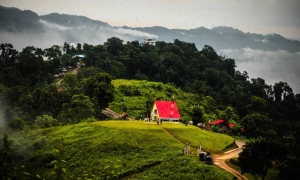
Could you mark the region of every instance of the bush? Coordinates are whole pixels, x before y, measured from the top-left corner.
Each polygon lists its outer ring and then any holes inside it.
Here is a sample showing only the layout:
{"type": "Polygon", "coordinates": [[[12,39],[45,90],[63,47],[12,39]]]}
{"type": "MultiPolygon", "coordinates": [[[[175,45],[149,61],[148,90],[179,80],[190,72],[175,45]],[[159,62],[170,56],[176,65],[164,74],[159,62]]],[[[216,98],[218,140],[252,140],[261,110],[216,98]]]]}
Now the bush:
{"type": "Polygon", "coordinates": [[[26,124],[24,120],[20,118],[16,118],[9,121],[9,127],[14,130],[23,130],[25,126],[25,124],[26,124]]]}
{"type": "Polygon", "coordinates": [[[212,125],[211,127],[211,131],[214,132],[220,133],[218,132],[220,132],[219,125],[212,125]]]}
{"type": "Polygon", "coordinates": [[[45,115],[41,116],[37,116],[35,121],[34,124],[36,125],[40,128],[45,128],[55,126],[58,124],[58,121],[51,116],[45,115]]]}
{"type": "Polygon", "coordinates": [[[98,121],[93,117],[89,117],[91,118],[87,118],[83,120],[81,121],[83,122],[93,122],[98,121]]]}

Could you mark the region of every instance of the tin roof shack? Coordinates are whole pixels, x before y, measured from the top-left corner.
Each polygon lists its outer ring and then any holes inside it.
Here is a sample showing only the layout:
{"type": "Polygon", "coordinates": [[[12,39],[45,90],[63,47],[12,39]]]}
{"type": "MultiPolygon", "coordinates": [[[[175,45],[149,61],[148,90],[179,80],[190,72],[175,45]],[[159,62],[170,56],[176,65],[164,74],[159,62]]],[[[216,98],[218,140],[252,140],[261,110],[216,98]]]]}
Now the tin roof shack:
{"type": "Polygon", "coordinates": [[[224,131],[228,130],[228,123],[223,120],[218,120],[214,122],[211,122],[208,124],[213,125],[219,125],[219,129],[220,131],[224,131]]]}
{"type": "Polygon", "coordinates": [[[127,120],[128,116],[126,113],[121,115],[120,114],[120,118],[123,120],[127,120]]]}

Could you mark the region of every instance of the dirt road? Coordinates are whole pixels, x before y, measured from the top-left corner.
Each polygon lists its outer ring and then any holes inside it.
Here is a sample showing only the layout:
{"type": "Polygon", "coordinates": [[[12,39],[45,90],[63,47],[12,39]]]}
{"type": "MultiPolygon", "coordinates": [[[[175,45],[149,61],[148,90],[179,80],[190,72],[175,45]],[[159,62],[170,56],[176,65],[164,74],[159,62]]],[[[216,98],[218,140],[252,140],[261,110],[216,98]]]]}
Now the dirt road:
{"type": "Polygon", "coordinates": [[[245,143],[246,142],[240,141],[236,141],[236,143],[238,146],[238,148],[225,152],[225,154],[223,155],[215,156],[214,164],[215,164],[227,171],[231,173],[235,176],[240,180],[248,180],[248,178],[243,175],[242,176],[239,172],[232,168],[227,165],[225,161],[228,159],[235,158],[233,157],[238,157],[238,155],[241,151],[242,153],[242,148],[245,143]]]}

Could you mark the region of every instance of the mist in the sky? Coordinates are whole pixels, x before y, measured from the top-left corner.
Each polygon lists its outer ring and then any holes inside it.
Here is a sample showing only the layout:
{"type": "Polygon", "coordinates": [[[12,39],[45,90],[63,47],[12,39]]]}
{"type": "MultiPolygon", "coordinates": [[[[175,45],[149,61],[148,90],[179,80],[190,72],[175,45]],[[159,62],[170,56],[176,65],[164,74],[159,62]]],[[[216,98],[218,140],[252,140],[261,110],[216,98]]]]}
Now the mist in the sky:
{"type": "Polygon", "coordinates": [[[16,33],[4,31],[0,32],[1,43],[11,43],[16,50],[20,51],[27,46],[33,46],[45,49],[50,47],[54,45],[62,45],[66,42],[71,43],[86,43],[95,45],[102,44],[107,41],[108,38],[114,37],[118,37],[124,41],[124,42],[147,38],[158,38],[158,36],[140,31],[121,28],[113,28],[101,27],[87,28],[82,26],[75,28],[60,25],[52,23],[42,20],[39,21],[43,27],[43,31],[38,32],[24,31],[26,32],[16,33]]]}
{"type": "MultiPolygon", "coordinates": [[[[50,23],[41,19],[39,22],[42,27],[42,31],[34,32],[29,31],[29,30],[18,33],[14,33],[5,31],[0,32],[1,43],[10,43],[20,52],[25,46],[33,46],[45,49],[55,45],[63,45],[65,41],[71,44],[82,43],[86,43],[95,45],[102,44],[107,41],[108,38],[114,37],[118,37],[124,41],[124,42],[138,40],[140,41],[145,38],[151,38],[158,39],[163,38],[156,35],[136,30],[122,28],[98,27],[88,27],[82,26],[76,27],[72,27],[60,25],[54,23],[50,23]]],[[[291,53],[283,50],[271,51],[255,50],[248,48],[242,49],[226,49],[218,50],[218,52],[226,56],[226,57],[235,59],[237,67],[236,69],[242,71],[247,71],[251,79],[252,78],[260,77],[265,79],[267,84],[272,85],[276,82],[282,81],[288,83],[293,89],[295,93],[300,93],[300,83],[299,79],[300,75],[300,52],[296,53],[291,53]]],[[[200,50],[202,47],[198,47],[200,50]]]]}
{"type": "Polygon", "coordinates": [[[275,82],[283,81],[288,83],[292,88],[295,94],[300,93],[300,52],[294,53],[290,53],[286,51],[281,50],[275,51],[267,51],[255,50],[247,48],[241,50],[235,49],[227,49],[219,51],[227,57],[235,59],[237,67],[236,69],[242,72],[247,71],[250,78],[255,78],[260,77],[266,80],[266,83],[273,86],[275,82]]]}

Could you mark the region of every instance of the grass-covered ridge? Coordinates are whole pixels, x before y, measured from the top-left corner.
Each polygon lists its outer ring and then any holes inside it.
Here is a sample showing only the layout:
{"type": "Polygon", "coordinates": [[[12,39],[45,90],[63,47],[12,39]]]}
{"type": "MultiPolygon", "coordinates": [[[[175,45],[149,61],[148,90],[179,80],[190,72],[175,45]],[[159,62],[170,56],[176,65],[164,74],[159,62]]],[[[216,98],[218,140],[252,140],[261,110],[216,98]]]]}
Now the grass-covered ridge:
{"type": "MultiPolygon", "coordinates": [[[[82,177],[85,172],[98,176],[107,175],[111,175],[112,171],[107,171],[107,168],[112,170],[119,177],[127,177],[131,175],[139,175],[136,177],[141,177],[140,173],[146,170],[147,176],[152,173],[152,168],[156,168],[158,164],[167,164],[173,162],[178,164],[177,169],[181,169],[182,160],[175,160],[182,156],[181,151],[184,146],[180,141],[172,136],[165,128],[169,129],[177,136],[178,128],[183,134],[180,138],[191,141],[192,146],[196,146],[198,142],[197,139],[202,142],[203,147],[215,151],[224,148],[230,143],[228,137],[224,135],[220,135],[219,147],[210,147],[210,144],[206,144],[201,140],[202,136],[207,142],[214,141],[216,137],[214,133],[203,131],[195,127],[179,124],[165,123],[161,126],[140,121],[100,121],[91,123],[81,123],[73,125],[61,126],[28,131],[25,137],[28,140],[18,143],[23,143],[23,148],[19,151],[32,151],[22,162],[31,174],[39,174],[47,179],[52,178],[51,172],[53,171],[53,167],[50,163],[57,158],[55,151],[60,144],[63,144],[62,153],[63,151],[63,159],[67,162],[63,165],[66,170],[65,177],[72,178],[82,177]],[[199,136],[193,138],[193,132],[199,132],[199,136]]],[[[219,173],[226,175],[223,177],[231,177],[228,173],[215,166],[205,168],[212,174],[219,173]]],[[[199,164],[196,166],[205,166],[201,162],[188,158],[186,163],[192,167],[197,169],[193,164],[199,164]]],[[[172,173],[171,168],[164,173],[172,173]]],[[[163,175],[162,178],[172,177],[163,175]]],[[[156,174],[155,177],[160,177],[160,174],[156,174]]],[[[182,173],[187,170],[182,169],[182,173]]]]}
{"type": "Polygon", "coordinates": [[[162,126],[165,126],[169,130],[178,138],[184,141],[188,141],[191,145],[191,146],[196,148],[201,142],[202,147],[204,150],[211,151],[215,153],[219,153],[223,150],[228,146],[234,142],[233,138],[227,135],[216,133],[210,131],[202,130],[200,128],[193,126],[186,126],[183,124],[170,123],[166,123],[162,126]]]}
{"type": "Polygon", "coordinates": [[[149,114],[153,106],[155,100],[168,101],[172,100],[172,97],[174,97],[181,117],[182,122],[187,122],[193,119],[201,118],[203,122],[208,123],[210,119],[210,121],[214,121],[220,119],[222,119],[233,122],[239,119],[232,107],[228,106],[223,106],[217,103],[212,97],[208,96],[200,96],[196,94],[188,93],[183,91],[179,88],[175,87],[174,84],[164,84],[161,82],[152,82],[144,80],[131,80],[117,79],[112,81],[115,87],[114,99],[112,103],[110,103],[109,108],[116,112],[120,114],[126,113],[130,116],[128,117],[139,120],[149,116],[149,114]],[[202,114],[199,118],[199,113],[202,114]]]}
{"type": "Polygon", "coordinates": [[[130,80],[118,79],[111,82],[115,85],[114,101],[110,104],[109,108],[116,112],[120,113],[127,113],[131,117],[137,119],[143,119],[150,111],[152,107],[155,100],[162,100],[166,101],[171,100],[172,96],[174,96],[181,115],[182,116],[190,116],[189,110],[192,110],[187,108],[188,104],[188,99],[190,96],[190,94],[186,93],[170,84],[164,84],[160,82],[151,82],[144,80],[130,80]]]}

